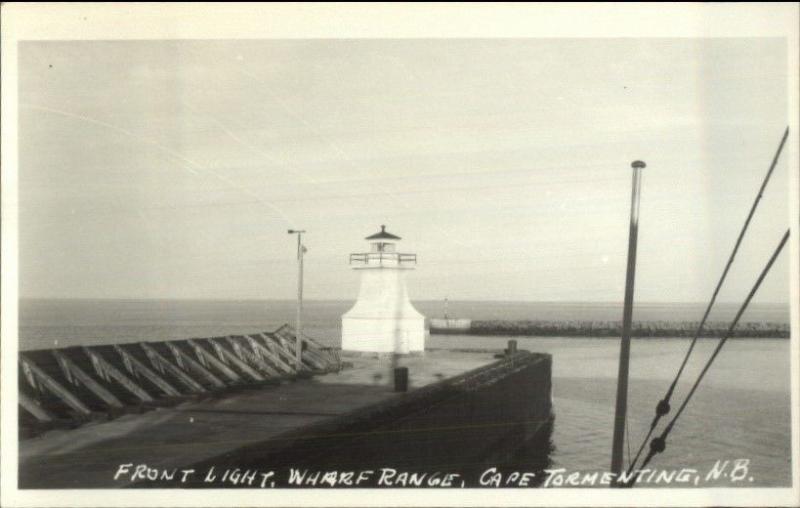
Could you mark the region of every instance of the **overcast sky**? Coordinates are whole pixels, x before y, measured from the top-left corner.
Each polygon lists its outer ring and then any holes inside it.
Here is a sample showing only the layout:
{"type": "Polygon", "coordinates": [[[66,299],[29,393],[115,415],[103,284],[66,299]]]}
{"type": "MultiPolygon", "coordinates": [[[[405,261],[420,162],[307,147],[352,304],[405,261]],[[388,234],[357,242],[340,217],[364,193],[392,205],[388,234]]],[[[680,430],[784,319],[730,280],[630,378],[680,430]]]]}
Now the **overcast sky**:
{"type": "MultiPolygon", "coordinates": [[[[20,294],[24,297],[232,298],[293,298],[295,290],[295,240],[286,233],[288,227],[307,228],[306,297],[324,299],[354,299],[358,276],[347,267],[347,254],[368,249],[363,238],[385,225],[403,238],[398,250],[418,253],[419,266],[409,279],[412,298],[565,301],[621,301],[623,296],[632,159],[645,159],[636,299],[653,302],[707,301],[787,124],[786,54],[783,39],[569,40],[520,39],[514,40],[334,40],[151,42],[28,42],[20,45],[20,294]]],[[[720,300],[741,301],[789,224],[786,158],[781,159],[720,300]]],[[[788,251],[784,253],[763,285],[758,301],[788,302],[788,251]]]]}

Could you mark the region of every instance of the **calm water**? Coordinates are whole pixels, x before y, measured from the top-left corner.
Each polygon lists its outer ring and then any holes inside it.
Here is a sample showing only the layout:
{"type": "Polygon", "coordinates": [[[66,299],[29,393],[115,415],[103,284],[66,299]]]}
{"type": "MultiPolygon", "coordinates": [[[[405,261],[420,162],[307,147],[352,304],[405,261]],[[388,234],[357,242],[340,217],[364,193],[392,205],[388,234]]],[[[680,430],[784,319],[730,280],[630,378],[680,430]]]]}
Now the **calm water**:
{"type": "MultiPolygon", "coordinates": [[[[667,450],[652,462],[655,467],[693,467],[705,473],[717,459],[749,459],[752,482],[742,486],[790,486],[790,369],[788,340],[733,340],[726,345],[670,437],[667,450]]],[[[20,306],[20,349],[86,344],[212,336],[273,329],[294,319],[293,301],[251,302],[169,301],[70,301],[24,300],[20,306]]],[[[614,405],[618,349],[617,340],[584,338],[517,338],[520,348],[553,354],[553,393],[556,417],[552,460],[555,466],[584,471],[608,469],[614,405]]],[[[629,427],[633,452],[646,432],[656,404],[678,367],[689,343],[683,339],[636,339],[632,346],[629,427]]],[[[620,319],[621,307],[614,304],[554,304],[506,302],[449,302],[449,316],[479,319],[620,319]]],[[[307,302],[304,323],[308,334],[327,344],[338,345],[340,315],[350,307],[349,302],[307,302]]],[[[698,320],[702,313],[702,305],[639,305],[634,319],[647,320],[698,320]]],[[[432,335],[427,346],[435,348],[503,348],[507,338],[432,335]]],[[[749,310],[742,320],[788,322],[788,307],[759,305],[749,310]]],[[[683,378],[692,381],[715,345],[714,340],[702,340],[683,378]]],[[[443,302],[416,302],[416,306],[429,317],[443,316],[443,302]]],[[[722,305],[712,319],[729,320],[736,308],[722,305]]],[[[688,385],[682,383],[673,401],[676,407],[688,385]]]]}

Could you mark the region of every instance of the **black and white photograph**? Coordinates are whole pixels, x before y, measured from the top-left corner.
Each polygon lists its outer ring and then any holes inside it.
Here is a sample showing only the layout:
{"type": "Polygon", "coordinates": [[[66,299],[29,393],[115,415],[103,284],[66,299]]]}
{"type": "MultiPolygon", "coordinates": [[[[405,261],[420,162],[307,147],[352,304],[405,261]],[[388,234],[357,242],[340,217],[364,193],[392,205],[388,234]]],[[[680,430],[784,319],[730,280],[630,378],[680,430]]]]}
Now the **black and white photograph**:
{"type": "Polygon", "coordinates": [[[572,5],[534,4],[371,4],[103,5],[3,4],[2,319],[2,479],[4,506],[316,506],[752,505],[799,506],[798,462],[798,73],[797,4],[572,5]]]}

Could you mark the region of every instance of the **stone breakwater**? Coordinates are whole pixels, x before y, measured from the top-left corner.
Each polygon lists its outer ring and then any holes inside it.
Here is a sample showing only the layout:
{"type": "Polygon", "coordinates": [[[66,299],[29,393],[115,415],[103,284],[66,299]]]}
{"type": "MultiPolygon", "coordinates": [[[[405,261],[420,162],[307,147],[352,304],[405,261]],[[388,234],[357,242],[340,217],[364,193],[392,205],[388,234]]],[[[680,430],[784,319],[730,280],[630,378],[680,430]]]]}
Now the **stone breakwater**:
{"type": "MultiPolygon", "coordinates": [[[[622,332],[622,321],[559,321],[537,320],[504,320],[430,319],[430,334],[452,334],[518,336],[603,337],[619,337],[622,332]]],[[[633,323],[632,336],[647,338],[670,337],[693,337],[699,325],[697,321],[644,321],[633,323]]],[[[750,338],[790,338],[790,326],[784,323],[766,322],[747,322],[738,324],[731,337],[750,338]]],[[[714,321],[706,323],[700,335],[702,337],[720,337],[726,334],[729,322],[714,321]]]]}

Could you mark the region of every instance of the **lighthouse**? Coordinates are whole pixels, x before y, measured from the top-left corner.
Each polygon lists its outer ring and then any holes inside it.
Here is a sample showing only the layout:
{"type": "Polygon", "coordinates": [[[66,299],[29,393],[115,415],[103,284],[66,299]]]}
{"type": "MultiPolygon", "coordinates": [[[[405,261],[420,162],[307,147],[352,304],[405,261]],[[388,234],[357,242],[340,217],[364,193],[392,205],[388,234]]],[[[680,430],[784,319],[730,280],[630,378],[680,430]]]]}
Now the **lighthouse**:
{"type": "Polygon", "coordinates": [[[406,274],[416,266],[416,254],[396,252],[396,244],[402,238],[388,232],[383,224],[380,231],[365,238],[370,244],[369,252],[350,254],[349,264],[361,277],[359,294],[356,303],[342,318],[342,350],[346,352],[411,354],[425,352],[425,317],[415,309],[409,300],[406,284],[406,274]]]}

